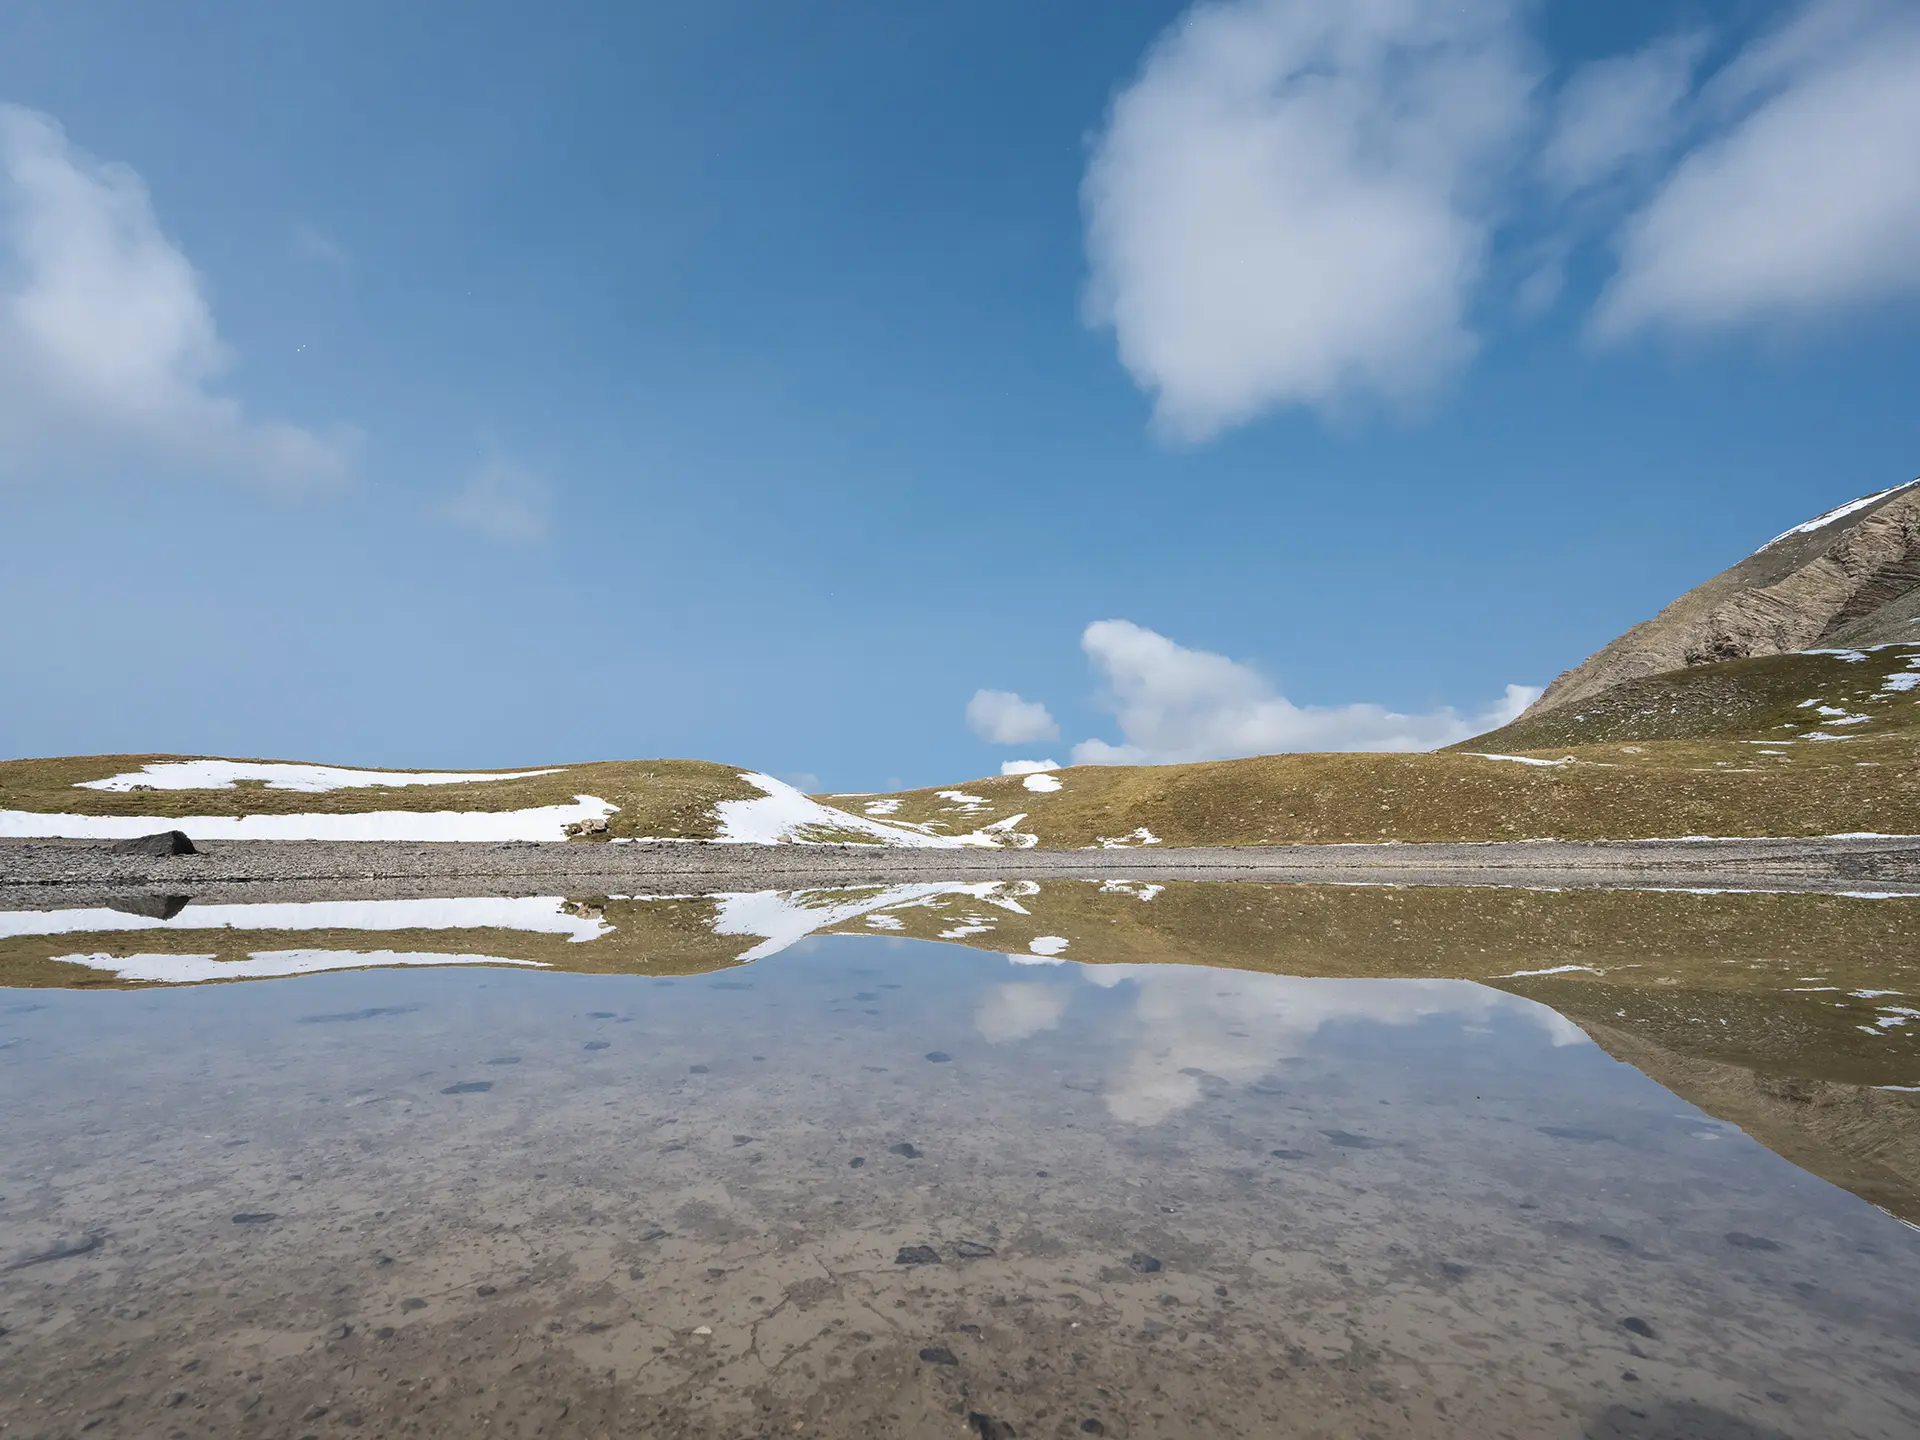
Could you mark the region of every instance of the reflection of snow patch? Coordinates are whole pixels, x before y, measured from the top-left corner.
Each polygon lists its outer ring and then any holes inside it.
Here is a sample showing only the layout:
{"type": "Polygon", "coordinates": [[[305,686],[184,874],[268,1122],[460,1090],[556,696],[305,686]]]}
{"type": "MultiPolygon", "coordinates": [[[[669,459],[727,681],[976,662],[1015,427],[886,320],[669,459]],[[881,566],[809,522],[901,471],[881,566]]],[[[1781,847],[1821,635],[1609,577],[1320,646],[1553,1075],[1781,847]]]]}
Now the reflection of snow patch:
{"type": "MultiPolygon", "coordinates": [[[[1593,967],[1575,964],[1570,964],[1544,969],[1518,971],[1493,978],[1518,978],[1578,972],[1584,972],[1597,974],[1603,973],[1593,967]]],[[[1725,893],[1717,891],[1697,892],[1700,893],[1725,893]]]]}
{"type": "Polygon", "coordinates": [[[420,929],[500,929],[564,935],[574,942],[590,941],[614,930],[598,917],[584,917],[567,912],[562,897],[500,898],[501,897],[229,904],[191,904],[171,918],[163,919],[101,908],[42,911],[0,911],[0,937],[144,930],[198,931],[211,929],[384,931],[420,929]]]}
{"type": "Polygon", "coordinates": [[[545,963],[474,954],[440,954],[428,952],[285,950],[256,952],[243,961],[221,961],[212,955],[139,954],[121,957],[104,954],[76,954],[53,957],[60,961],[112,972],[122,979],[157,983],[190,984],[229,979],[279,978],[343,969],[396,966],[460,966],[477,965],[546,968],[545,963]]]}
{"type": "Polygon", "coordinates": [[[1166,889],[1164,885],[1139,883],[1122,880],[1110,880],[1099,883],[1100,894],[1127,894],[1144,902],[1152,900],[1166,889]]]}
{"type": "Polygon", "coordinates": [[[715,935],[763,937],[761,942],[738,955],[740,962],[758,960],[779,953],[815,931],[837,927],[876,911],[907,908],[943,895],[966,894],[982,899],[1000,890],[1000,882],[932,882],[900,885],[878,889],[862,887],[782,892],[773,891],[726,893],[706,897],[717,905],[712,927],[715,935]]]}
{"type": "Polygon", "coordinates": [[[232,789],[236,781],[264,781],[264,788],[309,793],[323,793],[344,788],[400,787],[466,784],[537,777],[561,773],[559,768],[503,773],[377,771],[306,764],[207,759],[151,762],[138,771],[89,782],[78,782],[76,787],[123,793],[137,788],[163,791],[232,789]]]}
{"type": "Polygon", "coordinates": [[[1066,937],[1052,936],[1040,936],[1029,941],[1029,950],[1032,954],[1044,957],[1052,957],[1060,955],[1069,945],[1069,941],[1066,937]]]}
{"type": "Polygon", "coordinates": [[[494,812],[425,812],[381,811],[356,814],[317,814],[192,817],[92,816],[0,810],[0,837],[26,838],[125,839],[177,828],[196,840],[264,839],[275,840],[451,842],[565,841],[567,824],[608,819],[619,807],[592,796],[577,795],[573,804],[494,812]]]}
{"type": "Polygon", "coordinates": [[[1044,773],[1033,773],[1027,775],[1023,781],[1024,788],[1029,791],[1044,793],[1057,792],[1063,788],[1062,783],[1055,775],[1044,773]]]}

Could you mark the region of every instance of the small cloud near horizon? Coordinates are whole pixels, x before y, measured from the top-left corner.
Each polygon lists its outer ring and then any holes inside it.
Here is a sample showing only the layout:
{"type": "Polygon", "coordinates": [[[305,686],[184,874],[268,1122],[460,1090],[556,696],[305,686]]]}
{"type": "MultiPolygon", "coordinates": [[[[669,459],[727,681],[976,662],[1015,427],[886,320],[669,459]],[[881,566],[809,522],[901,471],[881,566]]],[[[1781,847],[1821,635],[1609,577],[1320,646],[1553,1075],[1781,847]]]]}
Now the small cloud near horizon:
{"type": "Polygon", "coordinates": [[[980,688],[966,706],[966,718],[969,729],[980,738],[994,744],[1010,745],[1029,744],[1059,738],[1060,732],[1057,723],[1044,704],[1025,700],[1018,693],[980,688]]]}
{"type": "MultiPolygon", "coordinates": [[[[1465,715],[1450,706],[1408,715],[1371,702],[1329,706],[1294,705],[1252,666],[1209,652],[1189,648],[1130,621],[1114,619],[1091,623],[1082,634],[1082,647],[1103,685],[1104,707],[1114,714],[1120,733],[1119,743],[1091,737],[1072,747],[1072,765],[1149,765],[1193,762],[1302,751],[1429,751],[1510,723],[1542,693],[1538,687],[1509,683],[1501,697],[1465,715]]],[[[1057,767],[1050,761],[1009,761],[1002,765],[1002,774],[1026,774],[1057,767]]],[[[1043,712],[1037,702],[1019,702],[1043,712]]]]}
{"type": "Polygon", "coordinates": [[[438,512],[442,519],[462,529],[500,543],[529,544],[545,539],[549,528],[549,489],[539,478],[497,453],[484,460],[469,476],[464,487],[442,503],[438,512]]]}

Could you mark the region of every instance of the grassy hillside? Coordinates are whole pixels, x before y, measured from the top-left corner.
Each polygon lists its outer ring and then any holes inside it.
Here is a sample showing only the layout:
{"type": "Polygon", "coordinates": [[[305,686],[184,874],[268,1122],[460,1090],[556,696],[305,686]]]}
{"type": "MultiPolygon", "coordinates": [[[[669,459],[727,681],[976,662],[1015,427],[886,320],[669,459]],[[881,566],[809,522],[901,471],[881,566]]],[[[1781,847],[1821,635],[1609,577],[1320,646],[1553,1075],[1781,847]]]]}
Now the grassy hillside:
{"type": "Polygon", "coordinates": [[[1920,739],[1920,642],[1859,651],[1790,654],[1695,666],[1633,680],[1572,705],[1530,716],[1458,746],[1454,750],[1521,751],[1621,742],[1745,738],[1800,741],[1811,735],[1920,739]]]}
{"type": "Polygon", "coordinates": [[[668,760],[596,762],[561,766],[554,774],[453,785],[376,786],[311,793],[245,784],[213,789],[109,791],[81,788],[82,783],[137,771],[147,764],[193,757],[149,754],[26,759],[0,762],[0,809],[92,815],[141,815],[159,820],[191,816],[350,814],[383,811],[433,812],[447,810],[497,812],[567,804],[580,794],[590,794],[621,807],[609,822],[608,836],[710,838],[717,830],[713,807],[718,801],[757,798],[762,792],[741,780],[739,768],[703,761],[668,760]]]}
{"type": "MultiPolygon", "coordinates": [[[[988,778],[947,790],[902,791],[887,818],[927,826],[935,833],[963,833],[1019,816],[1013,831],[1037,836],[1044,849],[1139,844],[1141,828],[1166,846],[1401,841],[1634,838],[1710,834],[1726,836],[1817,835],[1855,832],[1920,833],[1920,744],[1902,735],[1775,748],[1724,740],[1578,746],[1511,753],[1563,763],[1533,765],[1460,753],[1291,755],[1163,767],[1081,767],[1055,772],[1062,789],[1042,794],[1024,790],[1020,778],[988,778]]],[[[832,802],[849,806],[874,802],[841,798],[832,802]]]]}
{"type": "MultiPolygon", "coordinates": [[[[1797,654],[1703,665],[1637,680],[1435,754],[1301,754],[1157,767],[1078,767],[1039,777],[995,777],[890,795],[817,797],[864,824],[900,827],[899,833],[1045,848],[1620,838],[1691,835],[1780,836],[1857,832],[1920,833],[1920,642],[1825,654],[1797,654]]],[[[718,832],[715,804],[762,797],[735,767],[696,761],[601,762],[563,766],[553,774],[466,784],[339,789],[319,794],[246,785],[218,789],[102,791],[80,785],[177,756],[101,756],[0,762],[0,809],[153,817],[458,810],[495,812],[565,804],[589,794],[619,807],[605,837],[712,839],[718,832]]],[[[859,844],[873,836],[835,828],[830,817],[794,833],[859,844]]]]}

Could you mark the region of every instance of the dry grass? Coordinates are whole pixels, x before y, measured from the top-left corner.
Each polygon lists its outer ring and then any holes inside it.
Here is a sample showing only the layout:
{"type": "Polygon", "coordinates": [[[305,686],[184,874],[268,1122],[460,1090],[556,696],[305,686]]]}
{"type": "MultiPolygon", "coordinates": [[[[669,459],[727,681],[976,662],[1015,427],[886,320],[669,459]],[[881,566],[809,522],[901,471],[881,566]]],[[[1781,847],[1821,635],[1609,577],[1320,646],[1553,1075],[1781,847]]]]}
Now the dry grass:
{"type": "Polygon", "coordinates": [[[1017,828],[1039,834],[1042,848],[1080,848],[1145,827],[1166,846],[1304,843],[1634,838],[1707,834],[1728,836],[1817,835],[1852,832],[1920,833],[1920,739],[1902,733],[1827,743],[1800,743],[1775,757],[1735,740],[1719,739],[1583,746],[1537,752],[1536,758],[1573,758],[1576,763],[1549,767],[1481,759],[1468,754],[1305,754],[1158,767],[1080,767],[1056,772],[1061,791],[1027,792],[1018,777],[991,777],[952,787],[990,802],[985,810],[970,810],[929,790],[901,792],[893,820],[930,824],[941,834],[962,834],[1014,814],[1027,814],[1017,828]]]}
{"type": "MultiPolygon", "coordinates": [[[[868,814],[877,799],[899,802],[884,818],[943,835],[961,835],[1022,814],[1014,829],[1037,835],[1043,848],[1082,849],[1146,829],[1167,846],[1353,842],[1819,835],[1850,832],[1920,833],[1920,691],[1888,692],[1885,681],[1920,656],[1918,644],[1886,647],[1855,661],[1823,655],[1791,655],[1699,667],[1650,678],[1435,754],[1302,754],[1158,767],[1083,767],[1054,772],[1063,789],[1030,792],[1019,777],[993,777],[888,796],[818,798],[853,814],[868,814]],[[1547,766],[1477,758],[1475,750],[1573,762],[1547,766]],[[1823,717],[1808,699],[1846,713],[1823,717]]],[[[557,775],[452,786],[342,790],[316,795],[259,788],[111,793],[74,788],[78,782],[134,770],[163,756],[103,756],[0,762],[0,808],[151,817],[397,810],[504,810],[565,803],[589,793],[619,806],[607,836],[705,839],[716,834],[715,803],[758,796],[733,767],[697,761],[599,762],[566,766],[557,775]]],[[[807,838],[861,842],[867,837],[827,826],[807,838]]]]}
{"type": "Polygon", "coordinates": [[[1531,716],[1453,748],[1496,751],[1529,750],[1623,742],[1752,738],[1795,740],[1816,729],[1857,736],[1913,738],[1920,727],[1920,691],[1888,691],[1887,679],[1907,672],[1920,653],[1920,643],[1885,646],[1852,659],[1830,654],[1792,654],[1698,666],[1632,681],[1535,718],[1531,716]],[[1835,727],[1807,701],[1812,700],[1866,718],[1835,727]]]}
{"type": "Polygon", "coordinates": [[[571,803],[577,794],[595,795],[621,808],[609,821],[608,837],[710,838],[718,831],[713,806],[720,800],[758,797],[762,792],[738,779],[740,769],[702,761],[668,760],[595,762],[563,766],[556,774],[520,779],[436,786],[373,787],[312,794],[251,786],[205,790],[112,792],[76,788],[80,783],[138,770],[149,762],[197,758],[166,755],[117,755],[0,761],[0,808],[88,815],[140,815],[159,820],[198,815],[354,814],[375,811],[457,811],[496,812],[571,803]]]}

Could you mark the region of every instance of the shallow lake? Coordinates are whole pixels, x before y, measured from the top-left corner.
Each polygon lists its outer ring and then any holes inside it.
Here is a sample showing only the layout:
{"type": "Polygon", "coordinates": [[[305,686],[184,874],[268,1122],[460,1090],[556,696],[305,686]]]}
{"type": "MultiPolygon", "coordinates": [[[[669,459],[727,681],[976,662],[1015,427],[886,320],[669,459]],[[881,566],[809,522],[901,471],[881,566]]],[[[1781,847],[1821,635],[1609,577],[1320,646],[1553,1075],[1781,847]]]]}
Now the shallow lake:
{"type": "Polygon", "coordinates": [[[1073,891],[1075,899],[973,888],[957,897],[708,897],[684,933],[648,909],[649,946],[684,974],[533,969],[614,941],[629,911],[665,901],[447,901],[436,926],[422,909],[268,915],[159,903],[12,913],[0,1010],[0,1424],[16,1436],[1285,1436],[1909,1436],[1920,1432],[1920,1232],[1903,1221],[1897,1130],[1913,1116],[1898,993],[1856,994],[1907,905],[1826,897],[1643,897],[1609,929],[1542,896],[1504,931],[1486,918],[1517,898],[1331,898],[1283,886],[1073,891]],[[505,932],[528,936],[518,968],[464,964],[308,973],[238,983],[71,989],[75,971],[126,984],[100,957],[204,956],[214,966],[296,954],[513,957],[505,932]],[[1216,928],[1140,933],[1134,919],[1172,901],[1216,928]],[[1431,972],[1476,949],[1506,968],[1492,985],[1431,972]],[[1000,925],[937,943],[908,935],[922,911],[932,926],[1000,925]],[[1786,1051],[1755,1050],[1741,1030],[1798,1033],[1786,1051]],[[1830,1126],[1766,1105],[1840,1106],[1830,1126]],[[685,962],[725,934],[726,963],[685,962]],[[1247,968],[1263,924],[1271,968],[1247,968]]]}

